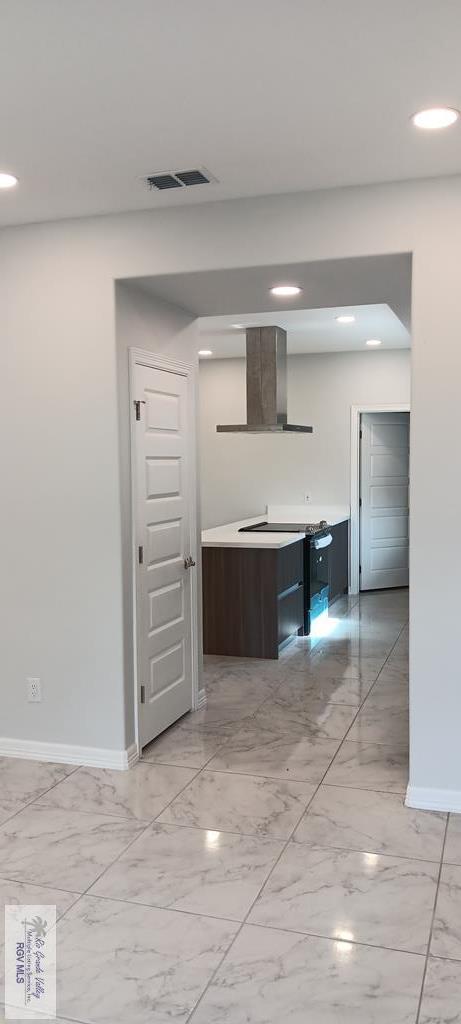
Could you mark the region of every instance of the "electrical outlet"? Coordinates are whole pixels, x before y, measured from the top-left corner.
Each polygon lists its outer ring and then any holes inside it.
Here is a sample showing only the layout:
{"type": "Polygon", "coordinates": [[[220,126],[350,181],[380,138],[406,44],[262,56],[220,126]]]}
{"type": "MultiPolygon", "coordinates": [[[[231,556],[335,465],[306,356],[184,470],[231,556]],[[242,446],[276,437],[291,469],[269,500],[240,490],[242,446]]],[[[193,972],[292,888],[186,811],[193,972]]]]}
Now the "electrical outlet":
{"type": "Polygon", "coordinates": [[[27,691],[27,698],[28,702],[41,702],[42,698],[41,686],[41,682],[40,678],[28,677],[26,681],[27,691]]]}

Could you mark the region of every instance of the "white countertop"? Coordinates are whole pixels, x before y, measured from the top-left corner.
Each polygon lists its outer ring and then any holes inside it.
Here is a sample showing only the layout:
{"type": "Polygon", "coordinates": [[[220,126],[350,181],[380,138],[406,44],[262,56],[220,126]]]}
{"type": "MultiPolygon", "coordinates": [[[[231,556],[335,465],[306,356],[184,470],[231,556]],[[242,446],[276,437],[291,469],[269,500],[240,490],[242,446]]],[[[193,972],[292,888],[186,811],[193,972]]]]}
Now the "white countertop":
{"type": "Polygon", "coordinates": [[[264,513],[259,516],[246,519],[232,523],[206,530],[202,532],[202,547],[226,547],[268,549],[278,549],[301,540],[304,535],[297,533],[238,533],[240,527],[254,524],[267,520],[264,513]]]}
{"type": "Polygon", "coordinates": [[[351,510],[346,506],[317,506],[307,504],[300,506],[268,506],[268,512],[257,516],[206,530],[202,532],[202,547],[228,547],[262,549],[277,549],[300,541],[303,535],[298,533],[240,533],[238,528],[264,521],[271,521],[280,523],[317,522],[324,518],[332,526],[349,519],[351,510]]]}

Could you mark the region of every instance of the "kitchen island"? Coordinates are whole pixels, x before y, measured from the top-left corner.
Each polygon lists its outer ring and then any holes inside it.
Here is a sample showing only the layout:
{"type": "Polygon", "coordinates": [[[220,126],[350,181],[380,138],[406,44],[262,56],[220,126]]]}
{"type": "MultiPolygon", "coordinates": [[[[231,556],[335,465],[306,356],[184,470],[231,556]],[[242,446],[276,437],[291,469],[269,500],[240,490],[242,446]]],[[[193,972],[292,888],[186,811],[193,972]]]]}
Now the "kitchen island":
{"type": "MultiPolygon", "coordinates": [[[[291,637],[305,633],[305,604],[304,595],[305,579],[304,534],[290,532],[239,532],[243,528],[265,521],[282,523],[314,521],[314,509],[317,520],[318,507],[305,506],[269,506],[266,514],[204,531],[202,535],[204,653],[238,657],[277,658],[281,648],[291,637]]],[[[330,572],[330,585],[334,582],[334,598],[347,589],[348,542],[348,509],[325,506],[323,518],[327,519],[333,538],[332,550],[337,549],[330,572]]]]}

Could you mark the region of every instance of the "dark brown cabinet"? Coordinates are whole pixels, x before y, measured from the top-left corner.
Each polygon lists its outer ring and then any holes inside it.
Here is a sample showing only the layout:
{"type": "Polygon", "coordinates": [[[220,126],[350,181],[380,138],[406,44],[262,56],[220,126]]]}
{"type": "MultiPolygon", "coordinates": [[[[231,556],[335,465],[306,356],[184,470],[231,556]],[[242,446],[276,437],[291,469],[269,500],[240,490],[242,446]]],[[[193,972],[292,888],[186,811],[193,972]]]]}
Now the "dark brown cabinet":
{"type": "MultiPolygon", "coordinates": [[[[309,558],[304,559],[304,538],[278,549],[241,547],[203,547],[202,552],[204,653],[227,656],[277,659],[281,646],[293,635],[304,633],[305,621],[307,629],[310,594],[309,583],[309,558]],[[305,586],[307,607],[304,606],[305,586]]],[[[349,523],[346,521],[331,527],[332,543],[328,548],[329,604],[348,592],[349,556],[349,523]]]]}
{"type": "Polygon", "coordinates": [[[292,635],[303,631],[304,599],[303,574],[303,541],[301,539],[282,548],[274,549],[263,549],[223,547],[203,547],[202,552],[204,653],[221,655],[276,659],[281,645],[292,635]]]}

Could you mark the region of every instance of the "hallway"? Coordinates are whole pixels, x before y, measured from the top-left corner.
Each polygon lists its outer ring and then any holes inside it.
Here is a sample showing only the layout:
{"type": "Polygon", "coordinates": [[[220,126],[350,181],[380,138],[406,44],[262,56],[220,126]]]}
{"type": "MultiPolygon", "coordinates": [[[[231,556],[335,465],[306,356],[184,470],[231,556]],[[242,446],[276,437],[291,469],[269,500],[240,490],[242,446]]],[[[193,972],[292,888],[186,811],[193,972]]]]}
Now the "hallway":
{"type": "Polygon", "coordinates": [[[0,881],[3,903],[56,903],[58,910],[58,1020],[100,1024],[164,1024],[172,1020],[197,1024],[334,1024],[379,1024],[443,1024],[460,1020],[461,948],[461,816],[409,810],[403,805],[408,769],[408,611],[406,590],[345,598],[331,609],[331,633],[314,641],[300,639],[287,648],[278,663],[206,658],[207,707],[183,719],[145,749],[143,760],[128,773],[0,758],[0,881]]]}

